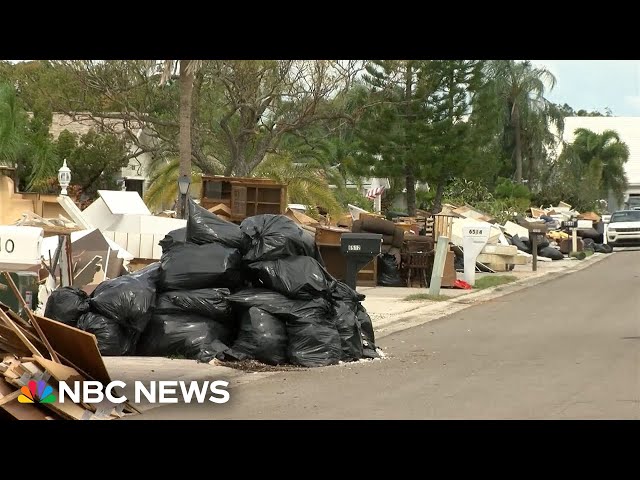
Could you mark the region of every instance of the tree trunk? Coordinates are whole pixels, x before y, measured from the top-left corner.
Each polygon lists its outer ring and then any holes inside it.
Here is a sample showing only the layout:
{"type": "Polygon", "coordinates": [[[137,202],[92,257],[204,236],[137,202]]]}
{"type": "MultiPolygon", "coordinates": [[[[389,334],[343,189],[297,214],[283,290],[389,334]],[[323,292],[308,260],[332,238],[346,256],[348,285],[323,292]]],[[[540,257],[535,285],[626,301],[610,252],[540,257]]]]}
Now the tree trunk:
{"type": "Polygon", "coordinates": [[[194,77],[192,73],[188,73],[187,69],[189,64],[188,60],[180,60],[180,122],[179,141],[180,163],[180,175],[191,176],[191,154],[192,150],[191,133],[192,96],[194,77]]]}
{"type": "Polygon", "coordinates": [[[523,171],[522,166],[522,153],[521,130],[519,111],[517,103],[513,106],[512,120],[512,124],[514,129],[515,141],[515,158],[516,166],[515,179],[516,183],[522,183],[522,175],[523,171]]]}
{"type": "Polygon", "coordinates": [[[416,180],[413,172],[413,168],[407,164],[405,167],[406,189],[407,212],[409,216],[416,216],[416,195],[415,184],[416,180]]]}
{"type": "Polygon", "coordinates": [[[442,200],[444,192],[445,185],[445,181],[441,179],[438,183],[434,200],[433,205],[431,209],[431,213],[435,215],[442,211],[442,200]]]}
{"type": "MultiPolygon", "coordinates": [[[[416,193],[415,186],[416,180],[413,168],[408,157],[411,154],[407,151],[404,158],[405,164],[406,188],[407,212],[409,216],[416,216],[416,193]]],[[[409,61],[406,68],[405,89],[405,96],[407,120],[409,120],[411,116],[411,106],[410,102],[412,94],[412,83],[413,77],[412,70],[412,66],[409,61]]]]}

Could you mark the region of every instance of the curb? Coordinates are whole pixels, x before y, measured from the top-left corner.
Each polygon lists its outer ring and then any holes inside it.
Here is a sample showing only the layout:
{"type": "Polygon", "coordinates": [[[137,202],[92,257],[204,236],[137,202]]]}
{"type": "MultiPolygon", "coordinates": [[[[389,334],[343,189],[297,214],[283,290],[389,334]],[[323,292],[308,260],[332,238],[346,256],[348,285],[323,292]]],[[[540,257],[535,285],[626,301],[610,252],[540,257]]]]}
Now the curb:
{"type": "Polygon", "coordinates": [[[386,322],[378,327],[374,323],[374,329],[377,340],[396,332],[424,324],[437,319],[451,315],[483,301],[487,301],[497,298],[552,280],[558,279],[591,266],[612,256],[615,252],[607,254],[595,254],[587,259],[581,261],[575,260],[576,264],[560,271],[539,273],[533,276],[525,278],[506,284],[481,290],[447,300],[431,303],[400,314],[392,320],[386,322]]]}

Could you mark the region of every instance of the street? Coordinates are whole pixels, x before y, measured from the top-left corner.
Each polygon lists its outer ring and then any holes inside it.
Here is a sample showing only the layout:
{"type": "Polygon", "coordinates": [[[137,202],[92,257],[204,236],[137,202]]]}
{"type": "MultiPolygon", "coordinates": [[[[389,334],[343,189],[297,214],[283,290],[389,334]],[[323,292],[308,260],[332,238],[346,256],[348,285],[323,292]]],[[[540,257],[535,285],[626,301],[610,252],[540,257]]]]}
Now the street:
{"type": "Polygon", "coordinates": [[[299,371],[278,372],[231,389],[231,398],[228,404],[183,405],[162,406],[129,419],[133,420],[156,419],[640,419],[640,250],[617,252],[605,260],[570,275],[479,304],[449,316],[378,339],[378,344],[385,351],[387,359],[299,371]]]}

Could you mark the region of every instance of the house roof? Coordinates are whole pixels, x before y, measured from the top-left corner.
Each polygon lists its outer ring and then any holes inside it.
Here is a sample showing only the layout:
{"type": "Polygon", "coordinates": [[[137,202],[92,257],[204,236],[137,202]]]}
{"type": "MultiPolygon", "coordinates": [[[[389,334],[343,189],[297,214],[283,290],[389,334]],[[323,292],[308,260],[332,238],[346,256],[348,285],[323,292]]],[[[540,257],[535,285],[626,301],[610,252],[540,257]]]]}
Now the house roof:
{"type": "Polygon", "coordinates": [[[575,130],[579,128],[585,128],[597,133],[601,133],[606,130],[613,130],[618,133],[622,141],[626,143],[629,148],[630,154],[629,158],[625,166],[628,182],[630,186],[640,186],[640,117],[566,117],[563,136],[563,140],[568,143],[573,141],[575,137],[575,130]]]}

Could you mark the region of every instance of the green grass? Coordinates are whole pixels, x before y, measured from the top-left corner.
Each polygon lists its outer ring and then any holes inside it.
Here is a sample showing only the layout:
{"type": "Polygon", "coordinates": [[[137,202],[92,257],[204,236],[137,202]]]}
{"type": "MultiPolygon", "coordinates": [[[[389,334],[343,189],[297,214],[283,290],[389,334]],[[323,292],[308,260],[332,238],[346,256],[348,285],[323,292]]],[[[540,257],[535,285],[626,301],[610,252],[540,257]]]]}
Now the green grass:
{"type": "Polygon", "coordinates": [[[449,299],[450,297],[443,295],[420,294],[413,294],[408,296],[403,299],[405,301],[419,301],[423,300],[436,301],[443,301],[449,299]]]}
{"type": "Polygon", "coordinates": [[[509,275],[500,275],[498,276],[486,276],[479,278],[475,281],[474,289],[477,290],[489,288],[510,283],[516,281],[517,277],[509,275]]]}

